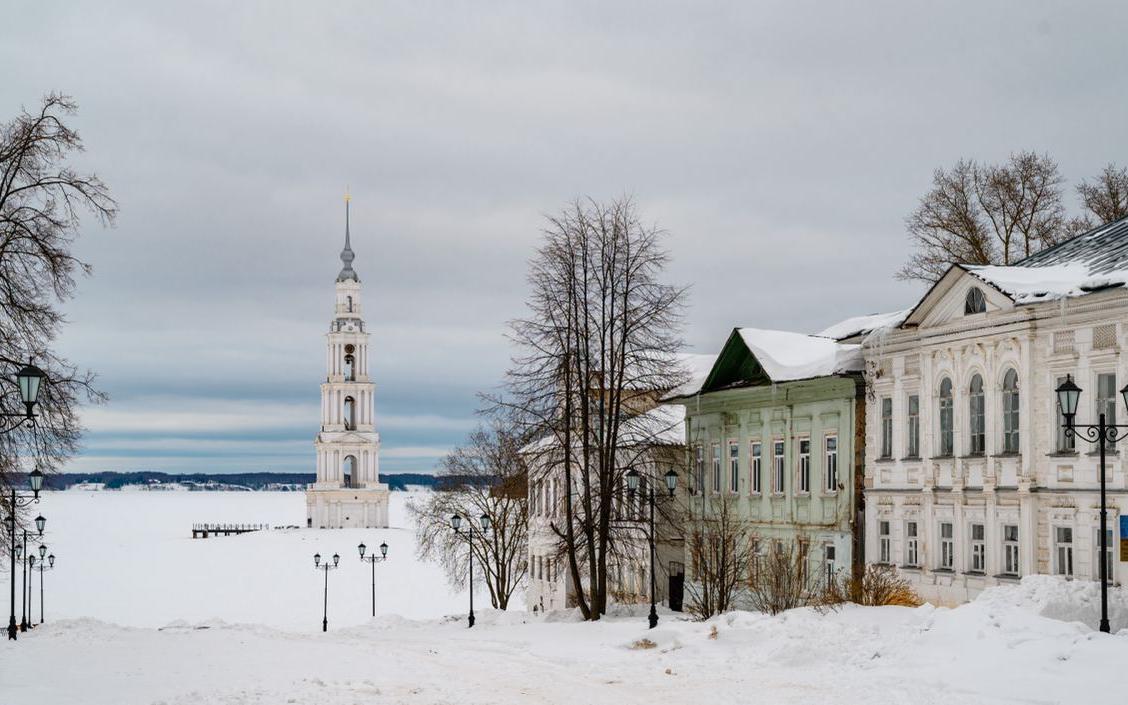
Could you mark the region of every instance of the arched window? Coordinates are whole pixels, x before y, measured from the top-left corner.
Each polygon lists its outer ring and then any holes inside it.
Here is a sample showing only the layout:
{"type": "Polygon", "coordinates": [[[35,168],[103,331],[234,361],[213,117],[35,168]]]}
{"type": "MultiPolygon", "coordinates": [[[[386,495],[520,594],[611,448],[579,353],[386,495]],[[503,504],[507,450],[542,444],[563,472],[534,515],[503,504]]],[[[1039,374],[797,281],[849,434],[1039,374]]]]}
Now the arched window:
{"type": "Polygon", "coordinates": [[[1019,392],[1017,372],[1013,368],[1007,370],[1003,380],[1003,451],[1009,453],[1019,453],[1019,392]]]}
{"type": "Polygon", "coordinates": [[[346,381],[355,381],[354,357],[350,354],[347,354],[344,359],[344,375],[346,381]]]}
{"type": "Polygon", "coordinates": [[[353,311],[353,300],[352,296],[347,296],[347,309],[348,313],[353,311]]]}
{"type": "Polygon", "coordinates": [[[969,455],[982,455],[985,451],[985,403],[982,377],[976,373],[972,378],[969,387],[969,455]]]}
{"type": "Polygon", "coordinates": [[[973,287],[967,291],[965,302],[965,315],[983,313],[986,311],[986,304],[983,292],[979,288],[973,287]]]}
{"type": "Polygon", "coordinates": [[[940,456],[949,456],[953,454],[953,409],[952,384],[949,378],[945,377],[940,383],[939,404],[940,436],[940,456]]]}
{"type": "Polygon", "coordinates": [[[350,396],[345,398],[344,403],[344,419],[346,430],[356,430],[355,411],[355,400],[350,396]]]}
{"type": "Polygon", "coordinates": [[[353,480],[356,476],[356,467],[357,461],[355,457],[351,455],[345,457],[343,468],[343,487],[348,488],[354,487],[353,480]]]}

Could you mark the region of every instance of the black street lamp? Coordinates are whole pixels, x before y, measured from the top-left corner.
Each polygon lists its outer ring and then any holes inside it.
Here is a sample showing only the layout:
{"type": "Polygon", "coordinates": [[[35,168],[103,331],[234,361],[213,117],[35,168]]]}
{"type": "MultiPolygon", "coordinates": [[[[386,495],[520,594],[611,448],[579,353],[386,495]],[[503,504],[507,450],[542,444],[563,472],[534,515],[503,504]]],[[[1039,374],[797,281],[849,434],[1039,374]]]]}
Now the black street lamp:
{"type": "Polygon", "coordinates": [[[323,605],[323,632],[327,632],[327,595],[328,575],[329,571],[337,568],[341,557],[335,553],[332,557],[332,561],[321,562],[321,555],[315,552],[314,559],[315,569],[324,571],[325,579],[323,605]]]}
{"type": "MultiPolygon", "coordinates": [[[[648,618],[649,628],[654,629],[657,625],[659,620],[656,609],[656,539],[655,514],[656,494],[652,483],[648,482],[643,495],[649,504],[649,531],[647,536],[648,542],[650,565],[650,610],[648,618]]],[[[636,469],[632,469],[626,474],[628,489],[628,495],[631,500],[639,489],[640,475],[636,469]]],[[[668,497],[674,497],[677,481],[677,473],[671,469],[664,475],[668,497]]]]}
{"type": "MultiPolygon", "coordinates": [[[[54,568],[55,558],[54,554],[46,555],[47,547],[44,545],[39,545],[39,552],[40,556],[38,561],[34,555],[29,557],[29,561],[33,572],[37,569],[40,574],[40,617],[39,624],[44,624],[44,595],[43,572],[54,568]]],[[[29,598],[29,613],[31,612],[29,598]]]]}
{"type": "MultiPolygon", "coordinates": [[[[468,543],[469,551],[469,603],[468,628],[472,628],[475,623],[475,618],[473,606],[473,562],[474,550],[473,545],[474,527],[472,522],[467,522],[467,530],[466,539],[468,543]]],[[[461,528],[462,518],[460,515],[456,514],[451,517],[451,526],[457,535],[462,536],[461,528]]],[[[486,513],[480,516],[480,530],[483,535],[487,534],[490,530],[490,518],[486,513]]]]}
{"type": "Polygon", "coordinates": [[[0,429],[0,433],[6,433],[11,431],[26,422],[34,423],[35,418],[34,407],[37,402],[42,382],[46,379],[45,373],[30,362],[16,373],[16,381],[20,394],[21,400],[25,406],[25,413],[0,413],[1,417],[18,419],[16,422],[4,429],[0,429]]]}
{"type": "MultiPolygon", "coordinates": [[[[1066,379],[1056,390],[1058,406],[1064,418],[1063,428],[1068,436],[1099,444],[1100,472],[1100,550],[1101,616],[1099,628],[1103,632],[1110,632],[1107,591],[1108,583],[1108,553],[1106,487],[1106,444],[1115,442],[1125,437],[1128,433],[1119,429],[1128,429],[1128,425],[1108,424],[1103,410],[1098,414],[1098,423],[1094,425],[1076,425],[1074,421],[1082,390],[1073,382],[1071,374],[1066,379]]],[[[1128,384],[1120,392],[1128,409],[1128,384]]]]}
{"type": "MultiPolygon", "coordinates": [[[[16,513],[17,509],[39,502],[39,494],[42,488],[43,478],[43,473],[37,469],[29,474],[28,481],[32,492],[32,496],[20,495],[13,485],[11,490],[9,508],[10,513],[8,518],[9,528],[8,534],[11,540],[10,553],[11,576],[10,595],[10,615],[8,629],[9,640],[17,639],[17,634],[20,629],[17,625],[15,618],[15,585],[17,545],[16,538],[16,513]]],[[[35,525],[41,537],[45,527],[45,518],[40,514],[35,520],[35,525]]],[[[22,630],[26,632],[26,614],[23,597],[21,592],[21,610],[24,614],[22,630]]],[[[21,555],[26,555],[26,545],[27,531],[24,529],[21,555]]],[[[24,572],[25,580],[24,590],[26,593],[26,567],[24,572]]]]}
{"type": "Polygon", "coordinates": [[[375,567],[376,563],[387,560],[388,545],[382,542],[379,548],[380,552],[379,556],[374,553],[366,556],[366,545],[362,543],[358,545],[358,550],[361,561],[370,563],[372,567],[372,616],[375,617],[376,613],[376,578],[375,567]]]}

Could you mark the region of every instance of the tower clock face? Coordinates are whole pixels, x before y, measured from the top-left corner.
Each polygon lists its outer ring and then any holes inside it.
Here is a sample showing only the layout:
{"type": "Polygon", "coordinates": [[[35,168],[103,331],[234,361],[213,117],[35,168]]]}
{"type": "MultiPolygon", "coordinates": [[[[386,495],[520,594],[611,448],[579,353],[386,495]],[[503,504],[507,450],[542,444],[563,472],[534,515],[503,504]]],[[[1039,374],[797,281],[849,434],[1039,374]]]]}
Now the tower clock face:
{"type": "Polygon", "coordinates": [[[354,345],[348,343],[345,347],[345,352],[349,354],[350,354],[354,353],[355,349],[354,345]]]}

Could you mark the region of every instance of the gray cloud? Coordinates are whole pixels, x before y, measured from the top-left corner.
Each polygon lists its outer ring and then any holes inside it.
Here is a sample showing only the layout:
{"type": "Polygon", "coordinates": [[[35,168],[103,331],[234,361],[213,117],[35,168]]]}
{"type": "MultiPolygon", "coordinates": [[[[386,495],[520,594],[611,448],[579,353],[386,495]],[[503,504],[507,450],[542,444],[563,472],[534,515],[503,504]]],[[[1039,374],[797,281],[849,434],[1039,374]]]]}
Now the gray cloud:
{"type": "Polygon", "coordinates": [[[670,231],[671,279],[693,285],[687,338],[694,350],[715,350],[733,324],[816,330],[845,315],[903,308],[920,290],[890,277],[908,253],[901,221],[938,167],[963,156],[992,160],[1021,148],[1049,151],[1072,182],[1095,173],[1128,139],[1120,80],[1126,10],[1122,4],[749,3],[658,5],[651,3],[194,3],[176,7],[138,2],[69,7],[36,2],[6,9],[0,55],[9,72],[0,91],[0,115],[9,115],[50,89],[71,92],[82,105],[77,123],[89,147],[81,162],[97,168],[122,203],[120,222],[111,232],[87,228],[78,250],[97,270],[67,309],[72,322],[59,345],[74,359],[99,371],[115,402],[89,415],[88,453],[74,467],[144,466],[171,469],[309,469],[326,328],[342,228],[341,192],[352,187],[356,265],[364,284],[388,468],[425,469],[474,422],[475,392],[496,384],[509,358],[503,323],[522,313],[525,268],[546,214],[576,195],[635,195],[643,215],[670,231]]]}

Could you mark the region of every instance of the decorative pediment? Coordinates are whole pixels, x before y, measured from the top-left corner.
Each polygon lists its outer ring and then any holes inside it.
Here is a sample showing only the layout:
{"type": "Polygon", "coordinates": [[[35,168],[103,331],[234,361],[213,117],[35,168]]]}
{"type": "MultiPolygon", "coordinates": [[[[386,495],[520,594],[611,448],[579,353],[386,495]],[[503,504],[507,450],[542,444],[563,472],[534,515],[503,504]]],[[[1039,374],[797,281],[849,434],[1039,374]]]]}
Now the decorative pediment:
{"type": "Polygon", "coordinates": [[[972,321],[984,318],[993,312],[1012,309],[1015,305],[1013,300],[1004,292],[958,265],[954,265],[925,295],[905,320],[905,326],[931,327],[941,325],[957,319],[972,321]]]}

